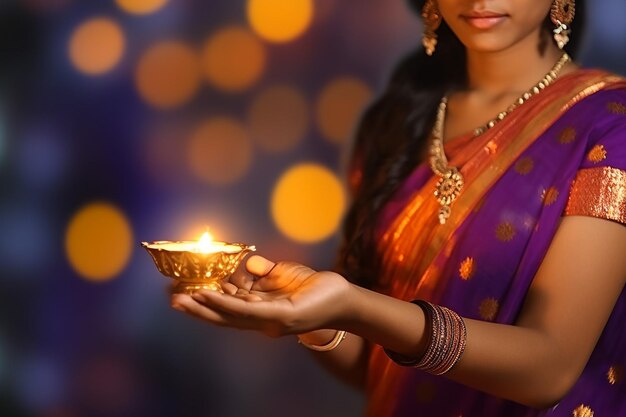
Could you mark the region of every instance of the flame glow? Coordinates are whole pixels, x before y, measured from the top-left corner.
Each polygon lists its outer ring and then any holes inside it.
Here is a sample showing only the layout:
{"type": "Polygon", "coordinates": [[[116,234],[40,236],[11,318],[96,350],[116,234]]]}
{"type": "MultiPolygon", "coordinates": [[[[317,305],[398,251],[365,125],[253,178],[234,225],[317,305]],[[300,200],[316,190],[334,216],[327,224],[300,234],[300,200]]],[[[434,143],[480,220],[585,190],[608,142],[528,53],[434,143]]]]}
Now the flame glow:
{"type": "Polygon", "coordinates": [[[197,246],[197,251],[203,253],[210,253],[216,251],[216,246],[214,242],[213,236],[207,231],[201,237],[198,241],[197,246]]]}

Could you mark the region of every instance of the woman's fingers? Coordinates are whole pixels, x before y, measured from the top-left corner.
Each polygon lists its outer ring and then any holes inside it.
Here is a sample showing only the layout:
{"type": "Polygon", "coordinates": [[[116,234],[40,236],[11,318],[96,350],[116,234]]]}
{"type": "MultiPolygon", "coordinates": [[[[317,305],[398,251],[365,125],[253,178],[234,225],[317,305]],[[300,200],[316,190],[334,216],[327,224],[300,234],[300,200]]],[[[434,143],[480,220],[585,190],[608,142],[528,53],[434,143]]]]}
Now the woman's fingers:
{"type": "Polygon", "coordinates": [[[298,285],[292,285],[304,281],[316,272],[312,269],[298,263],[288,262],[281,262],[275,263],[260,256],[256,255],[249,259],[246,266],[249,272],[259,277],[258,279],[253,282],[250,288],[251,292],[274,292],[272,291],[291,289],[297,288],[298,285]]]}
{"type": "Polygon", "coordinates": [[[228,280],[231,284],[234,284],[237,288],[250,290],[255,280],[255,278],[245,271],[239,268],[228,280]]]}
{"type": "Polygon", "coordinates": [[[240,289],[238,286],[230,282],[225,281],[220,283],[223,292],[227,294],[232,295],[236,294],[240,289]]]}
{"type": "Polygon", "coordinates": [[[225,316],[218,312],[211,310],[200,304],[199,304],[188,295],[176,294],[172,296],[171,304],[174,309],[190,314],[201,319],[220,326],[228,326],[229,322],[225,316]]]}
{"type": "Polygon", "coordinates": [[[255,255],[250,257],[246,263],[246,269],[252,274],[259,277],[263,277],[268,275],[276,265],[275,263],[265,258],[258,255],[255,255]]]}
{"type": "Polygon", "coordinates": [[[191,315],[204,321],[206,321],[221,327],[225,327],[236,328],[244,330],[261,330],[257,322],[238,317],[233,316],[221,311],[209,308],[205,305],[198,302],[188,295],[174,295],[172,298],[172,307],[175,309],[191,315]]]}
{"type": "Polygon", "coordinates": [[[218,310],[235,317],[264,322],[289,322],[290,312],[284,301],[264,301],[258,296],[254,294],[243,294],[234,296],[230,296],[216,292],[208,291],[198,291],[191,296],[196,301],[203,304],[212,309],[218,310]]]}

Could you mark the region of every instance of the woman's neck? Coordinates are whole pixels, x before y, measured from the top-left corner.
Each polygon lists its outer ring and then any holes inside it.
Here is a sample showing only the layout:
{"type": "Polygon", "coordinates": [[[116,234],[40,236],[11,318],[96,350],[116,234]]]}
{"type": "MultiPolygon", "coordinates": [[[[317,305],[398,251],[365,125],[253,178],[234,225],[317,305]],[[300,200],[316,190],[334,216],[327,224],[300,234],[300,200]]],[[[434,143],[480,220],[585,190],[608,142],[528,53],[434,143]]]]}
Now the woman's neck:
{"type": "Polygon", "coordinates": [[[539,50],[537,37],[532,41],[521,42],[505,50],[494,52],[481,52],[468,50],[467,57],[467,67],[470,92],[494,96],[498,96],[516,93],[522,93],[539,80],[553,67],[563,53],[554,45],[550,43],[541,54],[539,50]]]}

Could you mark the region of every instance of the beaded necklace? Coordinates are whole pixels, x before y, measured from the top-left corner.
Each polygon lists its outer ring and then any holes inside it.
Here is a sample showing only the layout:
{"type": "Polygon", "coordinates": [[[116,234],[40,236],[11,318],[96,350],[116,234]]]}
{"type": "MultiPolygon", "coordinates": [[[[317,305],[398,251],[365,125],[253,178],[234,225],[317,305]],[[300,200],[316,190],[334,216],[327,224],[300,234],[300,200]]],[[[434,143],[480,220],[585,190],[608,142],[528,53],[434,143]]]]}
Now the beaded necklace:
{"type": "MultiPolygon", "coordinates": [[[[439,104],[436,121],[431,134],[432,140],[430,147],[430,166],[434,173],[440,177],[435,189],[434,194],[440,205],[438,216],[440,224],[445,224],[451,213],[451,206],[461,192],[464,185],[464,178],[457,167],[448,165],[448,161],[444,151],[443,134],[448,99],[445,95],[439,104]]],[[[475,138],[481,135],[504,119],[515,109],[543,90],[555,80],[563,68],[572,59],[565,52],[551,70],[534,86],[522,95],[509,107],[484,125],[473,130],[475,138]]]]}

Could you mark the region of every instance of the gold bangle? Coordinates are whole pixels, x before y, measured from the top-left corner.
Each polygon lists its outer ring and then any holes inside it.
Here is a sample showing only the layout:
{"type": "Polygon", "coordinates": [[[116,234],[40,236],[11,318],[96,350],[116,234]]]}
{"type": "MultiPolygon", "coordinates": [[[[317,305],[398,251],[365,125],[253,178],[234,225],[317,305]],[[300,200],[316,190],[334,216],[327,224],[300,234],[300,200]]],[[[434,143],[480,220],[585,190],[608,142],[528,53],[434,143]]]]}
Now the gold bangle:
{"type": "Polygon", "coordinates": [[[346,331],[337,331],[335,335],[331,341],[326,344],[322,345],[318,345],[310,344],[304,342],[298,337],[298,343],[301,344],[307,348],[315,351],[322,352],[330,351],[338,347],[341,342],[346,338],[346,331]]]}

